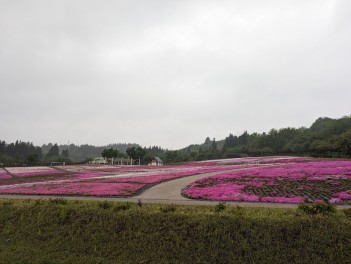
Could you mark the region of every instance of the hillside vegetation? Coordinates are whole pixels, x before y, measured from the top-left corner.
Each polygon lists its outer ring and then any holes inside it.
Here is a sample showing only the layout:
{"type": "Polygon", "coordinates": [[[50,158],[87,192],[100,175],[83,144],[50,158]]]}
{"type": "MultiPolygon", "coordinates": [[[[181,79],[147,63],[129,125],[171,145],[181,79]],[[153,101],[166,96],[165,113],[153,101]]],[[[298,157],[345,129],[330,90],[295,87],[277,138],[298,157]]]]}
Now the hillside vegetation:
{"type": "Polygon", "coordinates": [[[0,263],[7,263],[349,263],[351,256],[351,210],[326,213],[315,211],[310,215],[307,210],[228,207],[222,203],[215,206],[188,206],[133,204],[124,203],[68,201],[57,199],[48,201],[18,200],[0,200],[0,263]]]}
{"type": "MultiPolygon", "coordinates": [[[[259,133],[249,133],[245,131],[240,135],[229,134],[225,139],[217,141],[213,138],[207,137],[203,144],[193,144],[183,149],[177,150],[167,150],[157,146],[144,147],[145,153],[141,159],[141,164],[148,164],[154,156],[158,156],[166,163],[176,163],[197,160],[203,160],[225,158],[232,158],[244,156],[291,155],[308,155],[316,157],[351,158],[351,116],[346,116],[338,119],[334,119],[326,117],[319,118],[308,128],[304,127],[296,128],[290,127],[278,129],[273,128],[269,132],[259,133]]],[[[72,144],[68,145],[59,145],[50,143],[41,147],[36,147],[31,143],[17,141],[14,143],[8,143],[0,140],[0,165],[7,166],[12,166],[48,164],[52,161],[66,162],[67,165],[72,162],[77,163],[81,162],[85,163],[95,157],[101,156],[104,149],[109,148],[114,148],[118,150],[122,157],[127,158],[126,151],[129,147],[138,146],[138,144],[113,144],[98,147],[86,144],[79,146],[72,144]]]]}

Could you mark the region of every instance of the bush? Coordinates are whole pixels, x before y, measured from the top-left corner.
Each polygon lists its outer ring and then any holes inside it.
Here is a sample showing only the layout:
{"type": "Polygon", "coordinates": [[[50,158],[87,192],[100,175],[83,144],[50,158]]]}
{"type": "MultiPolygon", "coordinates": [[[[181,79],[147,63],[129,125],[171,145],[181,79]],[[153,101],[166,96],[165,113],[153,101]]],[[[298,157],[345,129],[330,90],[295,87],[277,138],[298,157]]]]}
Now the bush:
{"type": "Polygon", "coordinates": [[[48,201],[49,204],[58,205],[66,205],[67,203],[67,201],[65,199],[61,198],[51,199],[51,197],[48,201]]]}
{"type": "Polygon", "coordinates": [[[343,209],[342,211],[345,215],[346,216],[350,218],[351,218],[351,208],[347,208],[349,209],[343,209]]]}
{"type": "Polygon", "coordinates": [[[160,208],[160,211],[164,213],[175,212],[177,208],[174,204],[169,204],[171,205],[167,205],[160,208]]]}
{"type": "Polygon", "coordinates": [[[215,212],[220,212],[225,210],[227,206],[225,202],[218,202],[220,203],[216,205],[214,209],[215,212]]]}
{"type": "Polygon", "coordinates": [[[244,215],[244,208],[238,205],[232,209],[233,214],[240,217],[244,215]]]}
{"type": "Polygon", "coordinates": [[[104,201],[103,202],[99,202],[98,205],[99,207],[104,209],[108,209],[112,207],[112,204],[110,202],[104,201]]]}
{"type": "Polygon", "coordinates": [[[131,208],[131,204],[129,203],[125,203],[127,204],[123,204],[114,206],[114,211],[125,211],[130,209],[131,208]]]}
{"type": "Polygon", "coordinates": [[[329,214],[336,213],[336,206],[332,204],[322,203],[310,203],[308,204],[299,204],[298,209],[298,210],[303,212],[304,213],[309,215],[322,214],[329,214]]]}
{"type": "Polygon", "coordinates": [[[68,218],[68,211],[67,207],[62,207],[61,209],[60,207],[59,217],[60,223],[65,223],[68,218]]]}

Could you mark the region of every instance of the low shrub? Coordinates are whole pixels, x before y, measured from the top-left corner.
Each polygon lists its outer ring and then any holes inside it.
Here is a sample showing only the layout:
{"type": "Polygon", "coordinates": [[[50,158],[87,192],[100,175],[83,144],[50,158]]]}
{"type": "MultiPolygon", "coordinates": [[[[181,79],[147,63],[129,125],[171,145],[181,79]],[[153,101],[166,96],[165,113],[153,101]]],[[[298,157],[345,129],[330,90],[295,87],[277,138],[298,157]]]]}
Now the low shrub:
{"type": "Polygon", "coordinates": [[[169,204],[171,205],[162,206],[160,209],[161,212],[166,213],[175,212],[177,208],[174,204],[169,204]]]}
{"type": "Polygon", "coordinates": [[[59,217],[60,223],[65,223],[68,218],[68,213],[69,209],[68,211],[67,207],[62,207],[61,209],[60,207],[59,217]]]}
{"type": "Polygon", "coordinates": [[[108,209],[112,207],[112,203],[111,203],[107,201],[102,201],[104,202],[99,202],[98,205],[99,207],[104,209],[108,209]]]}
{"type": "Polygon", "coordinates": [[[244,208],[238,205],[236,206],[232,209],[233,214],[237,216],[243,216],[244,214],[244,208]]]}
{"type": "Polygon", "coordinates": [[[347,217],[351,218],[351,208],[346,208],[348,209],[343,209],[342,211],[347,217]]]}
{"type": "Polygon", "coordinates": [[[214,211],[216,212],[220,212],[225,210],[227,206],[225,202],[220,202],[215,206],[214,211]]]}
{"type": "Polygon", "coordinates": [[[65,199],[61,198],[51,199],[51,197],[48,201],[49,204],[58,205],[66,205],[67,203],[67,201],[65,199]]]}
{"type": "Polygon", "coordinates": [[[114,211],[125,211],[130,209],[131,208],[131,204],[129,203],[124,203],[126,204],[116,205],[114,207],[114,211]]]}
{"type": "Polygon", "coordinates": [[[332,204],[322,203],[310,203],[306,204],[299,204],[298,206],[298,210],[304,213],[309,215],[322,214],[329,214],[336,213],[336,206],[332,204]]]}

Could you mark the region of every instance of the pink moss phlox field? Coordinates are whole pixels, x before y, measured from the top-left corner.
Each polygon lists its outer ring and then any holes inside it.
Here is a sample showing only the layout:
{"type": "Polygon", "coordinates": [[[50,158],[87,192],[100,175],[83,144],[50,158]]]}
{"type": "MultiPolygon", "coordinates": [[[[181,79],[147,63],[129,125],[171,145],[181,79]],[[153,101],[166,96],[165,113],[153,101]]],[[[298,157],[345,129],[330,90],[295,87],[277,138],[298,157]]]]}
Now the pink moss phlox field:
{"type": "Polygon", "coordinates": [[[255,195],[247,194],[243,193],[242,190],[245,186],[245,185],[236,184],[232,183],[219,183],[213,189],[213,186],[205,187],[201,188],[190,188],[186,190],[186,195],[190,196],[196,199],[196,198],[212,200],[225,201],[248,201],[257,202],[259,201],[259,197],[255,195]]]}
{"type": "Polygon", "coordinates": [[[124,165],[95,165],[91,164],[47,167],[30,167],[10,168],[17,177],[13,177],[4,170],[2,175],[0,169],[0,193],[83,195],[108,196],[131,196],[153,185],[165,181],[193,175],[213,172],[218,173],[216,176],[208,177],[196,182],[183,190],[184,194],[192,198],[225,201],[277,202],[282,203],[298,203],[307,198],[315,201],[326,200],[341,204],[351,201],[351,161],[311,161],[305,158],[280,156],[281,157],[251,157],[235,159],[217,160],[183,163],[185,164],[156,167],[152,166],[124,165]],[[25,176],[39,176],[37,177],[23,177],[25,176]]]}
{"type": "Polygon", "coordinates": [[[63,174],[64,172],[51,167],[11,167],[7,168],[8,172],[15,176],[20,177],[27,177],[43,175],[63,174]]]}
{"type": "Polygon", "coordinates": [[[325,160],[327,161],[303,162],[294,163],[280,166],[255,168],[241,171],[223,173],[202,179],[197,181],[183,189],[183,194],[189,197],[197,199],[239,201],[254,201],[284,203],[300,203],[306,200],[311,201],[316,201],[327,200],[332,203],[338,203],[342,204],[351,202],[351,161],[337,161],[325,160]]]}
{"type": "Polygon", "coordinates": [[[0,179],[10,179],[11,177],[7,172],[7,171],[2,168],[0,168],[0,179]]]}
{"type": "Polygon", "coordinates": [[[98,181],[103,182],[109,182],[114,183],[118,182],[131,183],[136,183],[151,184],[158,183],[172,179],[174,179],[192,175],[195,175],[203,172],[199,170],[195,170],[193,171],[182,171],[171,173],[167,173],[152,175],[129,176],[121,177],[111,177],[103,179],[97,179],[98,181]]]}
{"type": "Polygon", "coordinates": [[[226,165],[230,165],[251,164],[267,164],[288,163],[296,163],[305,162],[309,161],[302,157],[279,156],[267,156],[265,157],[247,157],[243,158],[223,159],[219,160],[201,161],[190,162],[186,163],[186,164],[194,166],[207,166],[226,165]]]}
{"type": "Polygon", "coordinates": [[[52,195],[82,195],[105,196],[127,196],[133,194],[144,187],[144,184],[113,183],[87,182],[72,182],[74,183],[47,184],[35,185],[27,187],[20,187],[1,189],[1,193],[16,194],[29,194],[52,195]]]}

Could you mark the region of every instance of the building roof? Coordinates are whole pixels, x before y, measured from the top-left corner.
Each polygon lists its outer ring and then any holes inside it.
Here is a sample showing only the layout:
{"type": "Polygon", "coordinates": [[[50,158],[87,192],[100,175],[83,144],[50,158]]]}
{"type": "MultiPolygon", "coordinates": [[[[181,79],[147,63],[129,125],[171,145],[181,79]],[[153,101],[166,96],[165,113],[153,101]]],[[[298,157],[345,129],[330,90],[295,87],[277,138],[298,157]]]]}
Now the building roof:
{"type": "Polygon", "coordinates": [[[153,160],[154,158],[157,162],[162,163],[164,162],[158,157],[154,157],[153,160]]]}

